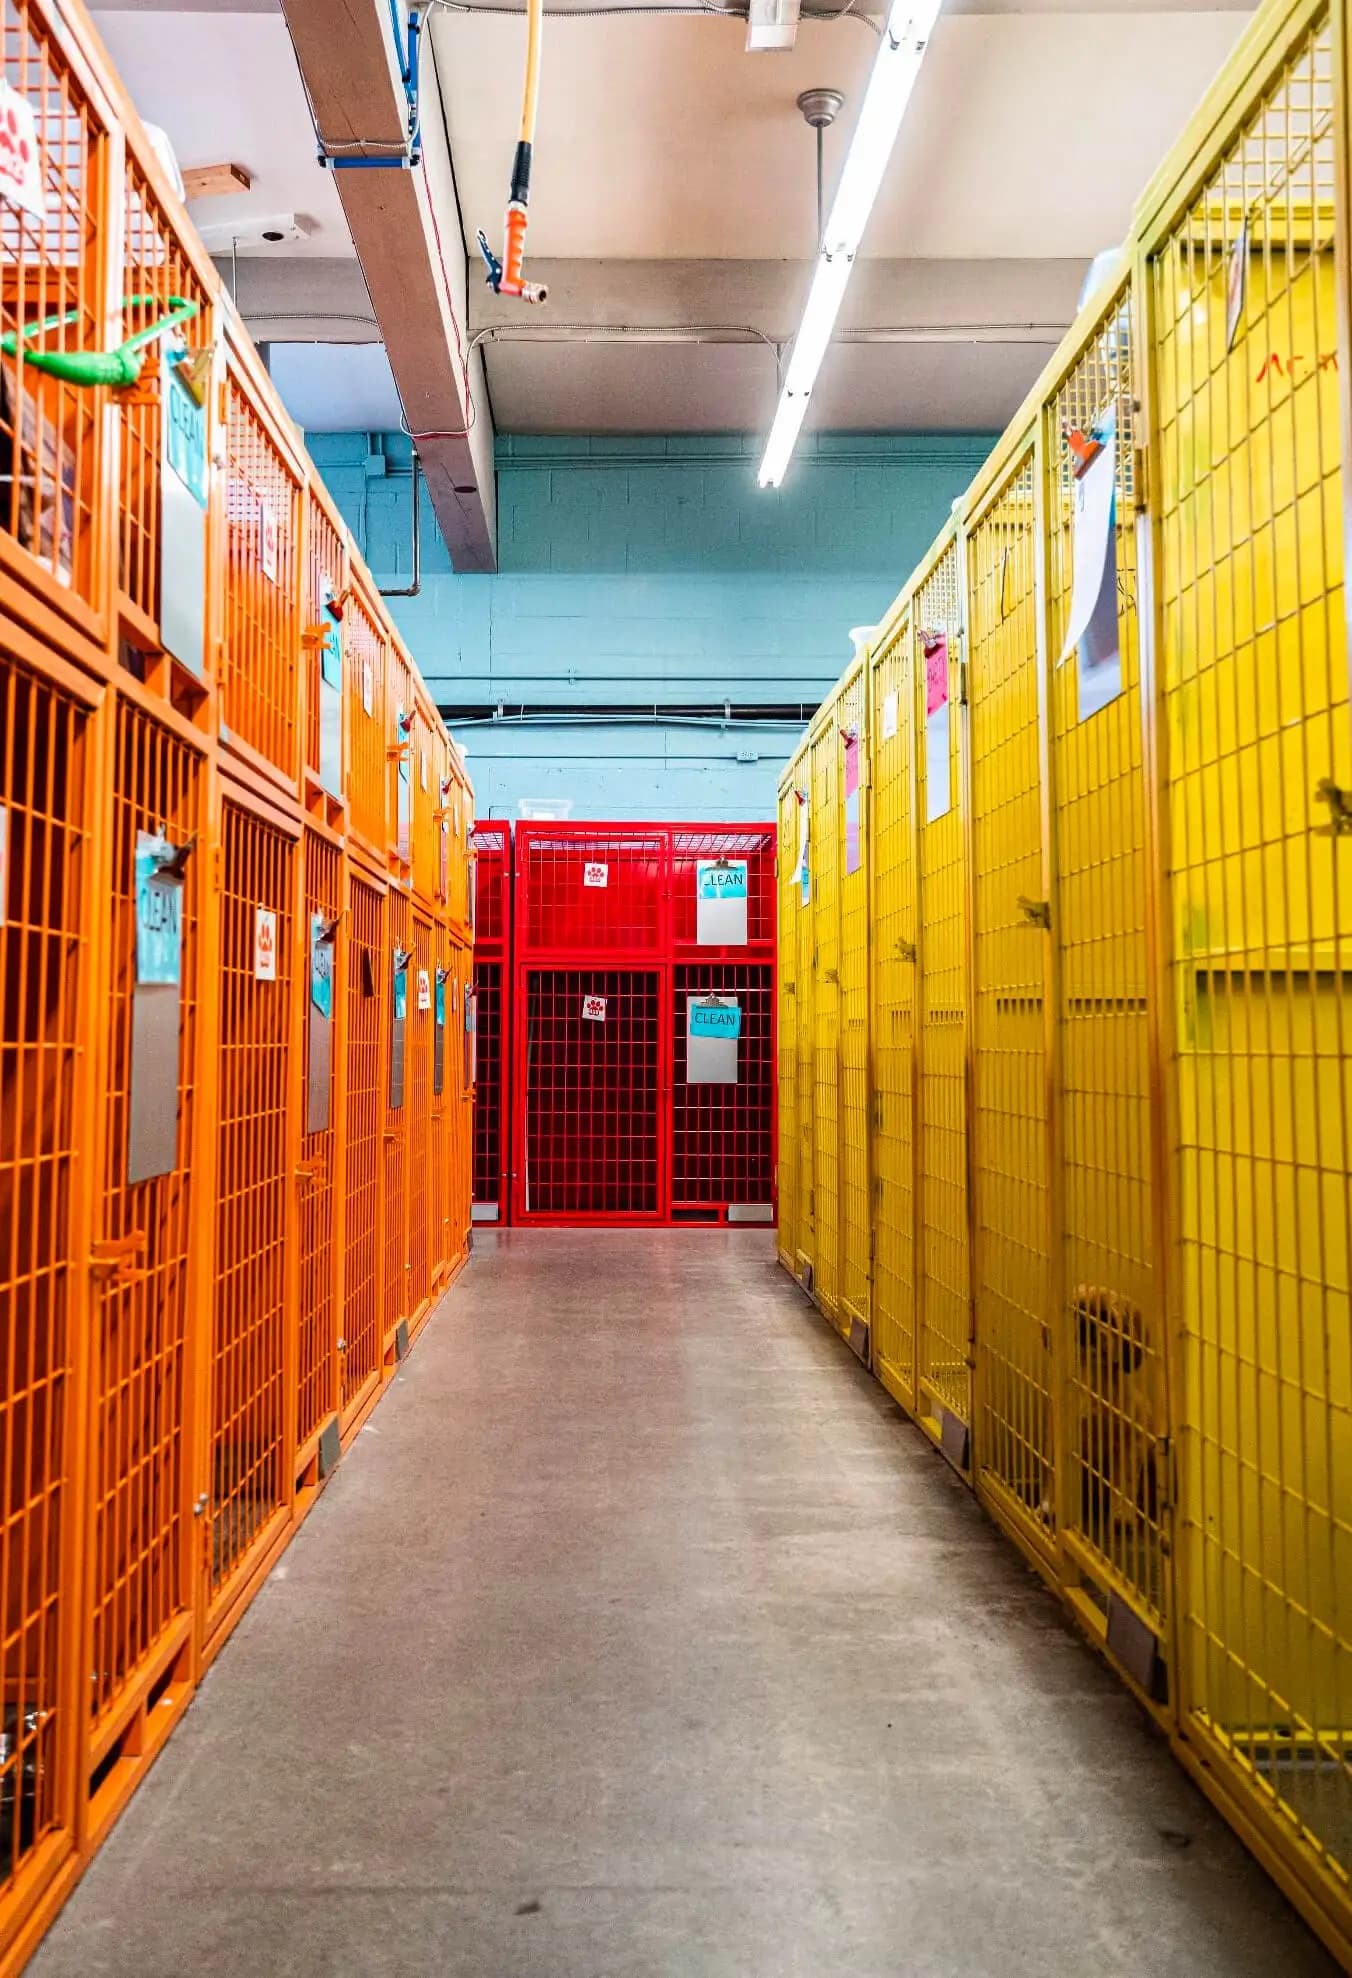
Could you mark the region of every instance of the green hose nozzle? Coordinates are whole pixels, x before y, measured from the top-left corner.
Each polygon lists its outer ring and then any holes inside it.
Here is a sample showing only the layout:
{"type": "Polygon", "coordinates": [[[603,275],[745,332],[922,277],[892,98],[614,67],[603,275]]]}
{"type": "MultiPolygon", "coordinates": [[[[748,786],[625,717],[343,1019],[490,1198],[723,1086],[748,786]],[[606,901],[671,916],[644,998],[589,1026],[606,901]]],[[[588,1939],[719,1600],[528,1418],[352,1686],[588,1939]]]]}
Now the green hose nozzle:
{"type": "MultiPolygon", "coordinates": [[[[144,362],[146,346],[170,330],[196,317],[199,309],[197,302],[174,296],[168,298],[168,314],[126,340],[114,351],[51,351],[27,348],[30,339],[77,320],[81,312],[74,309],[25,326],[18,332],[8,332],[0,337],[0,352],[12,357],[23,343],[23,362],[61,381],[80,387],[108,387],[115,390],[128,388],[138,381],[144,362]]],[[[123,309],[151,307],[159,300],[152,295],[123,298],[123,309]]]]}

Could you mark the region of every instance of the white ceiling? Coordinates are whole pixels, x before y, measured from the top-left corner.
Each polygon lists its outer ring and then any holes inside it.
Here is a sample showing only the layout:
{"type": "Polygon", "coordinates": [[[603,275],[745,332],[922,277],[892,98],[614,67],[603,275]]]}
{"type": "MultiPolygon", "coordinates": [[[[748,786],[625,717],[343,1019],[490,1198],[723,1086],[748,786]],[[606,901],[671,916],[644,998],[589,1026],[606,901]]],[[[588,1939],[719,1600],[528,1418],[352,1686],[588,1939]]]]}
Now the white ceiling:
{"type": "MultiPolygon", "coordinates": [[[[484,350],[495,424],[502,432],[763,430],[774,402],[775,360],[763,344],[585,341],[593,325],[747,324],[782,341],[793,327],[815,238],[814,146],[794,104],[804,86],[843,88],[847,106],[827,141],[828,196],[877,41],[861,21],[803,22],[791,53],[748,57],[741,22],[653,15],[567,18],[548,5],[527,259],[548,262],[554,300],[538,313],[489,299],[478,280],[477,226],[498,244],[517,125],[525,20],[436,11],[424,71],[424,124],[441,83],[471,275],[470,324],[531,322],[562,340],[494,342],[484,350]]],[[[844,320],[863,333],[898,324],[943,330],[930,340],[836,343],[813,398],[813,425],[857,429],[988,429],[1003,424],[1037,374],[1073,308],[1083,266],[1125,234],[1133,204],[1246,23],[1242,0],[1204,11],[1174,0],[947,0],[868,235],[844,320]],[[1017,333],[974,344],[962,332],[984,323],[1017,333]]],[[[380,347],[331,340],[376,335],[354,266],[355,299],[342,299],[352,243],[331,176],[316,164],[312,124],[283,17],[267,0],[95,0],[98,24],[142,114],[166,128],[183,166],[234,161],[253,174],[251,193],[195,206],[200,225],[240,224],[295,212],[312,223],[304,242],[262,251],[290,286],[259,304],[256,335],[278,328],[307,342],[273,346],[274,375],[302,425],[353,427],[395,424],[399,402],[380,347]]]]}
{"type": "Polygon", "coordinates": [[[285,23],[280,13],[98,10],[96,25],[141,117],[167,130],[181,168],[225,162],[241,164],[254,180],[248,193],[196,202],[190,209],[200,226],[216,226],[295,214],[312,223],[307,239],[279,248],[240,249],[277,257],[351,255],[351,239],[330,174],[317,164],[313,127],[285,23]]]}
{"type": "MultiPolygon", "coordinates": [[[[639,15],[620,19],[547,17],[530,212],[529,251],[551,257],[778,259],[811,254],[815,238],[814,140],[794,105],[800,89],[827,84],[845,91],[847,106],[827,137],[827,196],[877,43],[861,22],[803,23],[791,53],[746,56],[742,23],[639,15]]],[[[940,17],[865,244],[872,256],[1089,256],[1123,238],[1137,196],[1241,31],[1243,14],[1153,12],[940,17]]],[[[481,224],[493,240],[499,232],[518,119],[523,21],[439,13],[432,23],[468,244],[481,224]]]]}

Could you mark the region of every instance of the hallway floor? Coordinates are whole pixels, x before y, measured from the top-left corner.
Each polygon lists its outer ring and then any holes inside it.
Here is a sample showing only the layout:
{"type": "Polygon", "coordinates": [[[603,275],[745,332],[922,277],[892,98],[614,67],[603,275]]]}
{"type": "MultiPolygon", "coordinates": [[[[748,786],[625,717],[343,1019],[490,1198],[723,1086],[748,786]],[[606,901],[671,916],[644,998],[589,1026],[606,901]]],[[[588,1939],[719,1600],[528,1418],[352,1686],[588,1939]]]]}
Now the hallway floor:
{"type": "Polygon", "coordinates": [[[958,1978],[1313,1978],[1335,1969],[957,1480],[781,1274],[764,1232],[530,1232],[489,1237],[419,1343],[31,1966],[35,1978],[444,1978],[781,1978],[958,1978]]]}

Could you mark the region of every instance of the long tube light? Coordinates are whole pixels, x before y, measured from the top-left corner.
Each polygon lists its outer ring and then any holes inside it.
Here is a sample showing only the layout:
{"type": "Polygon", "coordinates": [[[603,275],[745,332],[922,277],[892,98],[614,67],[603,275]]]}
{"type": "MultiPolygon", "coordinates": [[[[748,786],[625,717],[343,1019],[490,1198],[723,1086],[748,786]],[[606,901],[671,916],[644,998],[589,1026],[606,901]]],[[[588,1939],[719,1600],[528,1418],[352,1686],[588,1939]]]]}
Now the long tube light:
{"type": "Polygon", "coordinates": [[[821,242],[803,315],[792,347],[782,389],[758,477],[760,487],[779,487],[789,464],[821,364],[830,341],[856,255],[921,66],[942,0],[894,0],[878,49],[821,242]]]}

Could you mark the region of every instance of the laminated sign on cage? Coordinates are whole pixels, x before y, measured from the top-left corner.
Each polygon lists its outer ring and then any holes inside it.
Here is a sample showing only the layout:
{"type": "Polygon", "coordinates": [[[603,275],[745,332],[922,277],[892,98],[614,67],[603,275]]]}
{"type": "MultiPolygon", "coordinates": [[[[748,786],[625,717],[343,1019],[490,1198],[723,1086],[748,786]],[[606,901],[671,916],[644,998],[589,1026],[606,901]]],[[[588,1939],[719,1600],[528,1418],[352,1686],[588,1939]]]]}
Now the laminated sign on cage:
{"type": "Polygon", "coordinates": [[[696,863],[696,939],[699,946],[745,946],[748,938],[748,865],[746,859],[699,859],[696,863]]]}
{"type": "Polygon", "coordinates": [[[742,1012],[738,999],[710,996],[701,998],[691,996],[688,1001],[686,1078],[688,1084],[720,1084],[735,1085],[738,1081],[738,1047],[741,1031],[742,1012]]]}

